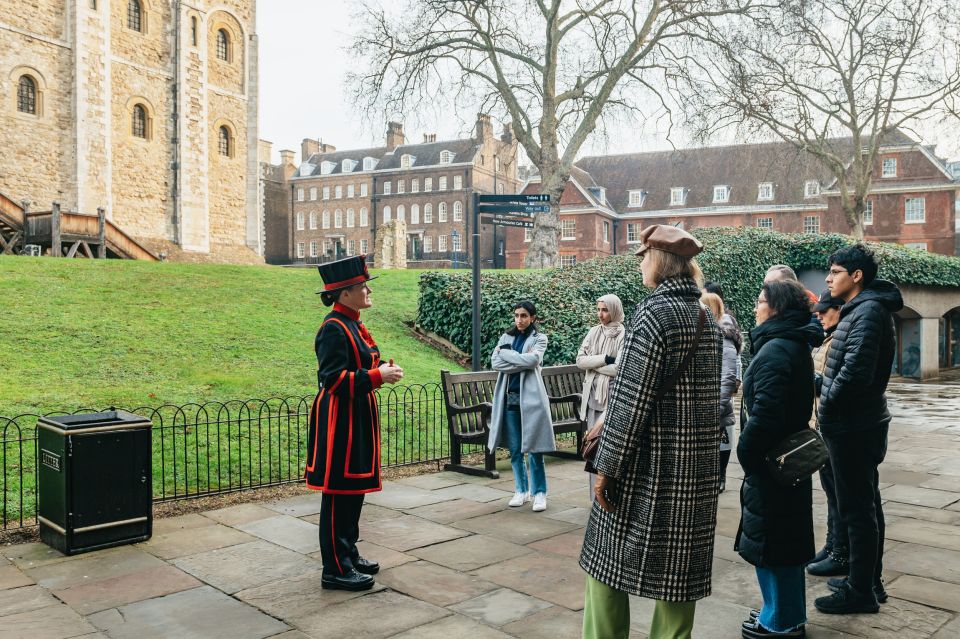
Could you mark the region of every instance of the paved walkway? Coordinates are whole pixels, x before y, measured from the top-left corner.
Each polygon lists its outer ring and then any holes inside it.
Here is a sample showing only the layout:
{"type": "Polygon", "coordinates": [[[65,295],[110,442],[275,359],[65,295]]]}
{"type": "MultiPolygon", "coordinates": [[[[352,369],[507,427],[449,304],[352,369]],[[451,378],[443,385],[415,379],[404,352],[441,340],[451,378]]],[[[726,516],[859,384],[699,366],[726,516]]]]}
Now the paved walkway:
{"type": "MultiPolygon", "coordinates": [[[[558,639],[580,637],[584,576],[576,564],[589,504],[582,464],[550,460],[548,464],[549,510],[541,514],[505,506],[513,485],[507,468],[499,480],[489,481],[451,473],[424,475],[388,483],[382,493],[370,495],[362,514],[362,553],[383,565],[374,590],[362,594],[321,590],[317,531],[320,495],[311,493],[272,503],[252,504],[155,521],[155,537],[146,543],[67,558],[39,544],[0,547],[0,637],[36,639],[70,637],[153,638],[372,638],[377,637],[482,639],[507,636],[558,639]]],[[[878,615],[829,617],[812,611],[807,636],[813,638],[855,637],[960,638],[960,412],[960,386],[900,385],[895,388],[895,418],[882,477],[887,517],[886,581],[891,598],[878,615]]],[[[731,550],[738,519],[739,466],[731,465],[727,492],[721,496],[714,568],[714,595],[698,604],[695,638],[739,637],[739,622],[760,602],[754,571],[731,550]]],[[[634,636],[645,638],[652,606],[648,600],[632,600],[634,636]]],[[[808,581],[808,604],[826,589],[822,579],[808,581]]],[[[821,540],[824,511],[822,493],[814,494],[821,540]]]]}

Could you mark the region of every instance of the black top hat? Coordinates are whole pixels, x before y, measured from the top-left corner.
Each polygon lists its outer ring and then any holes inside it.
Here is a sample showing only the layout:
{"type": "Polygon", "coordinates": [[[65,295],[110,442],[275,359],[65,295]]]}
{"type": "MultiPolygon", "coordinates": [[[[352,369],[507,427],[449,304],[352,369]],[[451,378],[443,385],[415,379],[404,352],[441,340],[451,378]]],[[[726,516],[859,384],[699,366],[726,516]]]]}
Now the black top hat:
{"type": "Polygon", "coordinates": [[[812,309],[815,312],[822,312],[832,308],[841,308],[845,303],[843,299],[832,297],[828,288],[823,290],[817,302],[812,309]]]}
{"type": "Polygon", "coordinates": [[[318,265],[318,270],[324,284],[324,289],[317,294],[336,291],[379,277],[370,275],[367,267],[365,255],[358,255],[335,261],[318,265]]]}

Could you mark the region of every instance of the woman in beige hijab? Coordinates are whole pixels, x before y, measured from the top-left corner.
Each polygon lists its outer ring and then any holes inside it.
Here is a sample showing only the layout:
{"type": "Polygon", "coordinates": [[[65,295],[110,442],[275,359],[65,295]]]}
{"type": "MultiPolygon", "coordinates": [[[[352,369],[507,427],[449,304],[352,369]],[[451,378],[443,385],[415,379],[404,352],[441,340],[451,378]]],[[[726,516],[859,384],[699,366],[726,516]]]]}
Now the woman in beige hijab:
{"type": "MultiPolygon", "coordinates": [[[[618,361],[625,334],[623,322],[624,316],[622,303],[617,295],[609,294],[601,297],[597,300],[597,313],[600,323],[592,328],[587,334],[578,352],[576,362],[577,366],[585,371],[585,377],[579,414],[584,418],[589,429],[601,419],[606,408],[610,383],[617,373],[618,361]]],[[[592,489],[595,475],[591,473],[591,499],[594,494],[592,489]]]]}

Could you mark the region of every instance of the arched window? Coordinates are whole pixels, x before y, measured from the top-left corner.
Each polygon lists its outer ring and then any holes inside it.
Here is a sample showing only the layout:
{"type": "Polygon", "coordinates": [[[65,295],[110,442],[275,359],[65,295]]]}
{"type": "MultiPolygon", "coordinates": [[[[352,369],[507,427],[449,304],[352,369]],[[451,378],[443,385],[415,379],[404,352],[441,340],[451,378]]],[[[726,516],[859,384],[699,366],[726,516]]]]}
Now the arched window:
{"type": "Polygon", "coordinates": [[[329,211],[325,210],[322,214],[322,226],[325,230],[330,228],[330,215],[329,211]]]}
{"type": "Polygon", "coordinates": [[[309,229],[313,230],[317,229],[317,214],[314,210],[309,213],[309,229]]]}
{"type": "Polygon", "coordinates": [[[463,204],[459,201],[455,201],[453,204],[453,221],[462,221],[463,217],[463,204]]]}
{"type": "Polygon", "coordinates": [[[420,214],[419,207],[416,203],[411,206],[411,211],[410,220],[411,224],[419,224],[420,220],[420,214]]]}
{"type": "Polygon", "coordinates": [[[342,210],[336,208],[334,215],[334,228],[343,228],[343,215],[342,210]]]}
{"type": "Polygon", "coordinates": [[[197,46],[198,42],[198,21],[196,16],[191,16],[191,40],[192,46],[197,46]]]}
{"type": "Polygon", "coordinates": [[[442,202],[438,204],[438,222],[443,223],[447,222],[447,206],[446,202],[442,202]]]}
{"type": "Polygon", "coordinates": [[[143,32],[143,25],[142,6],[139,0],[128,0],[127,13],[127,27],[138,32],[143,32]]]}
{"type": "Polygon", "coordinates": [[[216,37],[216,54],[217,58],[223,61],[229,61],[229,37],[225,29],[218,29],[216,37]]]}
{"type": "Polygon", "coordinates": [[[145,139],[147,138],[147,117],[146,110],[143,105],[137,104],[133,106],[132,114],[131,131],[133,136],[145,139]]]}
{"type": "Polygon", "coordinates": [[[17,97],[17,108],[20,112],[37,115],[37,85],[34,79],[27,75],[22,75],[19,79],[17,97]]]}
{"type": "Polygon", "coordinates": [[[350,208],[346,210],[346,225],[349,229],[355,227],[355,214],[354,209],[350,208]]]}
{"type": "Polygon", "coordinates": [[[296,230],[304,230],[304,216],[303,212],[296,212],[296,230]]]}
{"type": "Polygon", "coordinates": [[[359,212],[359,224],[362,228],[368,226],[368,210],[365,208],[361,208],[359,212]]]}
{"type": "Polygon", "coordinates": [[[424,223],[432,223],[432,204],[426,203],[423,210],[423,219],[424,223]]]}
{"type": "Polygon", "coordinates": [[[390,206],[385,206],[383,210],[383,219],[384,223],[391,221],[392,214],[390,206]]]}
{"type": "Polygon", "coordinates": [[[231,157],[233,153],[233,147],[231,135],[229,130],[225,125],[219,127],[218,134],[218,151],[221,156],[231,157]]]}
{"type": "Polygon", "coordinates": [[[397,208],[396,216],[398,221],[405,221],[405,209],[404,205],[399,205],[397,208]]]}

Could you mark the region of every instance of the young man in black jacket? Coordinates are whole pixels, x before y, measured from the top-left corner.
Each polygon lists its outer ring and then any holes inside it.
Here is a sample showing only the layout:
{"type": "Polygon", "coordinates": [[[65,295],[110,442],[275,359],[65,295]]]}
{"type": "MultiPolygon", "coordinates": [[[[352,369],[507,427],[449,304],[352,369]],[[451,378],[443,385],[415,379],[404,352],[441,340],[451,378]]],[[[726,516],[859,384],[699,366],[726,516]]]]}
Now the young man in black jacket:
{"type": "Polygon", "coordinates": [[[890,417],[885,395],[895,351],[895,328],[892,314],[904,307],[900,291],[893,283],[876,278],[878,267],[874,254],[861,243],[836,251],[830,258],[830,270],[826,279],[831,295],[844,301],[829,352],[823,377],[818,415],[821,432],[828,447],[835,480],[841,526],[846,528],[849,542],[849,578],[828,581],[833,595],[818,598],[814,604],[819,611],[832,614],[875,613],[886,599],[881,579],[884,532],[884,520],[880,500],[878,468],[886,453],[890,417]]]}

